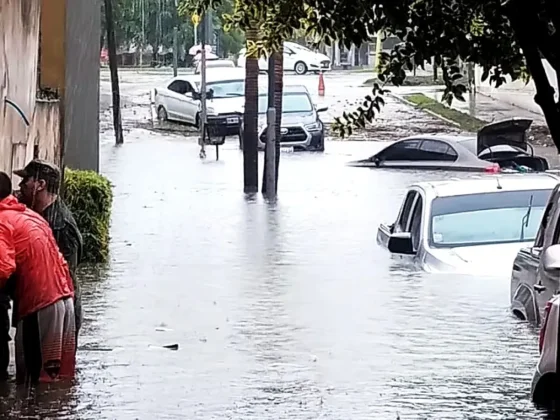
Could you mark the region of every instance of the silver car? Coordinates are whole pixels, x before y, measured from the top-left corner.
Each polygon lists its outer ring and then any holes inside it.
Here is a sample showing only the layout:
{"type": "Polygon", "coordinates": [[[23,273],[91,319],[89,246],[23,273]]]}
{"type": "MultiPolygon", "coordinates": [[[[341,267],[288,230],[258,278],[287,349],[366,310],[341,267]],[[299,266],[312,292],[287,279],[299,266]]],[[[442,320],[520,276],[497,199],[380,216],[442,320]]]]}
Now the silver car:
{"type": "Polygon", "coordinates": [[[524,174],[487,175],[472,179],[420,183],[410,186],[395,223],[389,225],[381,224],[378,230],[377,241],[392,253],[410,256],[416,264],[426,271],[467,273],[471,274],[498,275],[509,273],[513,261],[518,251],[534,240],[548,197],[558,181],[555,176],[544,174],[524,174]]]}
{"type": "Polygon", "coordinates": [[[452,171],[483,172],[497,172],[502,169],[543,172],[550,168],[546,159],[534,155],[532,147],[527,141],[527,131],[533,120],[519,119],[512,119],[489,124],[481,129],[476,136],[465,137],[446,135],[422,135],[405,138],[389,145],[371,157],[350,163],[350,166],[379,168],[418,169],[432,170],[437,169],[452,171]]]}

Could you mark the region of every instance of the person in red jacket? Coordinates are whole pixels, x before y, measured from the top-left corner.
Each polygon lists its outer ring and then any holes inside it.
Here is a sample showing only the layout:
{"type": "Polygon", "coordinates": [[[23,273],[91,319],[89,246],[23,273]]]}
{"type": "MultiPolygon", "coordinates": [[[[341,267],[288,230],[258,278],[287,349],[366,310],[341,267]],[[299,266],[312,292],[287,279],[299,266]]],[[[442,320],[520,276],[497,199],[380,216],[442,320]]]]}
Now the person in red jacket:
{"type": "Polygon", "coordinates": [[[5,287],[8,280],[15,274],[14,299],[17,303],[17,330],[15,339],[16,355],[16,382],[21,383],[52,382],[64,379],[73,379],[75,372],[75,349],[76,345],[75,320],[73,301],[74,289],[68,266],[59,250],[49,225],[41,216],[20,203],[12,194],[12,181],[6,173],[0,171],[0,288],[5,287]]]}

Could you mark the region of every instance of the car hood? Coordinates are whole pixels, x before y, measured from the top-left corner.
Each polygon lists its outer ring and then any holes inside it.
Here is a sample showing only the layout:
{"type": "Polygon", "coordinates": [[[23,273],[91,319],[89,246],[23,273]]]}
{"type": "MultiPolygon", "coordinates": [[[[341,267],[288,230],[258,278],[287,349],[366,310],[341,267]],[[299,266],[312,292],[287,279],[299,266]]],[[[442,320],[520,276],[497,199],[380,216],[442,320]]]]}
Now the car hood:
{"type": "Polygon", "coordinates": [[[462,247],[458,247],[450,249],[435,248],[430,250],[431,258],[427,257],[425,263],[425,268],[427,271],[440,272],[454,272],[468,274],[495,275],[510,275],[513,262],[518,252],[524,247],[531,246],[534,242],[522,242],[503,244],[482,245],[462,247]]]}
{"type": "Polygon", "coordinates": [[[217,114],[232,113],[243,113],[243,110],[245,99],[242,95],[241,97],[219,98],[207,100],[207,107],[213,109],[217,114]]]}
{"type": "Polygon", "coordinates": [[[509,145],[527,151],[527,143],[526,132],[532,124],[532,120],[528,119],[513,118],[509,120],[505,120],[489,124],[480,129],[477,135],[477,155],[479,155],[485,150],[491,147],[501,145],[509,145]]]}

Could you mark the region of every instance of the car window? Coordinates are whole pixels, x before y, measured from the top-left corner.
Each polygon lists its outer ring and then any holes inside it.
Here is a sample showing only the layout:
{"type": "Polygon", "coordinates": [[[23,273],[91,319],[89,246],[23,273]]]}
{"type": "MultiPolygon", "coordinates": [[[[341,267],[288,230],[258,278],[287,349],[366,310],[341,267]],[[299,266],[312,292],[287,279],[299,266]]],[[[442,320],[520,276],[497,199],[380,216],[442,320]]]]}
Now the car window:
{"type": "Polygon", "coordinates": [[[181,80],[175,80],[169,84],[168,89],[176,93],[180,94],[184,94],[193,90],[191,86],[188,82],[181,80]]]}
{"type": "Polygon", "coordinates": [[[535,248],[542,248],[544,245],[544,234],[547,228],[551,214],[554,202],[553,204],[552,200],[547,206],[544,212],[542,217],[540,226],[538,230],[534,245],[535,248]]]}
{"type": "Polygon", "coordinates": [[[524,241],[534,241],[550,194],[550,190],[528,190],[526,191],[507,191],[435,198],[432,203],[430,239],[434,247],[448,248],[487,244],[514,243],[524,241]]]}
{"type": "Polygon", "coordinates": [[[422,156],[419,150],[419,146],[422,140],[416,139],[407,140],[398,142],[388,147],[381,152],[375,155],[383,161],[405,161],[409,160],[414,161],[422,160],[421,158],[422,156]]]}
{"type": "Polygon", "coordinates": [[[418,198],[417,198],[412,216],[410,228],[411,236],[413,251],[415,252],[419,250],[421,239],[421,223],[422,219],[423,203],[422,196],[418,194],[418,198]]]}
{"type": "MultiPolygon", "coordinates": [[[[282,104],[282,113],[298,113],[313,112],[313,104],[309,95],[305,93],[287,93],[283,95],[282,104]]],[[[259,114],[264,114],[267,112],[268,102],[268,95],[260,95],[259,97],[258,110],[259,114]]]]}
{"type": "Polygon", "coordinates": [[[456,161],[458,157],[457,152],[445,142],[434,140],[424,140],[421,145],[420,148],[424,155],[423,160],[432,161],[456,161]]]}
{"type": "Polygon", "coordinates": [[[215,81],[206,85],[208,90],[213,89],[213,96],[216,100],[218,98],[239,97],[244,96],[245,92],[245,82],[244,78],[239,80],[215,81]]]}
{"type": "Polygon", "coordinates": [[[412,208],[418,194],[416,191],[409,191],[406,197],[399,216],[397,222],[395,226],[395,232],[405,232],[408,230],[411,213],[412,208]]]}

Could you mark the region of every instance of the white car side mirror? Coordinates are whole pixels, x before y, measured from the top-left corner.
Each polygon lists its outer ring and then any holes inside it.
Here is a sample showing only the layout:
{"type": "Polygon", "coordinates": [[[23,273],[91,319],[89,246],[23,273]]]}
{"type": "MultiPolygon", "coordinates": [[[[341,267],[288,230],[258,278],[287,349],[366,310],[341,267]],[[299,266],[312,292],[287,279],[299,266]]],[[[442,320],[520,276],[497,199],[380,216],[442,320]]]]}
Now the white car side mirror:
{"type": "Polygon", "coordinates": [[[543,254],[542,258],[543,262],[543,267],[545,271],[550,272],[555,272],[560,271],[560,244],[555,244],[557,245],[552,245],[547,248],[543,254]]]}

